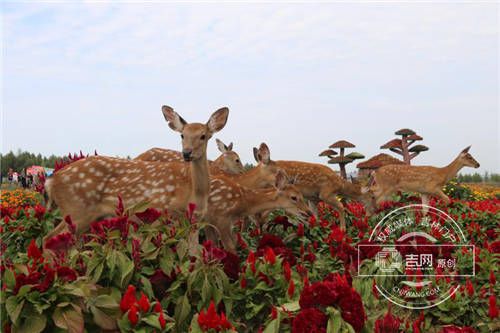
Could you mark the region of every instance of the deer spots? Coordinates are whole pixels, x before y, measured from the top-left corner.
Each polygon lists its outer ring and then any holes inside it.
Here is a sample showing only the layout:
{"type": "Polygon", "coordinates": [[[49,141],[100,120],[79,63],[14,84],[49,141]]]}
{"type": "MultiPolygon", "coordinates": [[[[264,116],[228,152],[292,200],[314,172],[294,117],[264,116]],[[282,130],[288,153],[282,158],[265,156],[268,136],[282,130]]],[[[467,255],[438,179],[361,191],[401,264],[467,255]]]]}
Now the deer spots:
{"type": "Polygon", "coordinates": [[[211,196],[210,199],[211,202],[216,202],[221,200],[222,198],[222,196],[220,195],[214,195],[216,196],[211,196]]]}
{"type": "Polygon", "coordinates": [[[63,176],[63,180],[64,182],[68,182],[70,180],[70,176],[66,174],[63,176]]]}
{"type": "Polygon", "coordinates": [[[227,199],[230,199],[234,196],[230,193],[228,193],[226,196],[227,199]]]}
{"type": "Polygon", "coordinates": [[[175,188],[175,186],[171,185],[167,185],[166,188],[167,192],[174,192],[175,188]]]}

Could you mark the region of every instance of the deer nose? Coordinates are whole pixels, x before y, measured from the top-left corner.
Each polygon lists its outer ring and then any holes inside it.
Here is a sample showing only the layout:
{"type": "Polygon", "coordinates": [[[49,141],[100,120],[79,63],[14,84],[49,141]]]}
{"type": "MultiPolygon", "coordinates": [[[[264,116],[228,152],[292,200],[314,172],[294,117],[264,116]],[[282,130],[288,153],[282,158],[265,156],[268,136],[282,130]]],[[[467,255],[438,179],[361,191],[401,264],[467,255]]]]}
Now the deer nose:
{"type": "Polygon", "coordinates": [[[183,150],[182,153],[183,157],[185,161],[190,161],[192,157],[192,150],[183,150]]]}

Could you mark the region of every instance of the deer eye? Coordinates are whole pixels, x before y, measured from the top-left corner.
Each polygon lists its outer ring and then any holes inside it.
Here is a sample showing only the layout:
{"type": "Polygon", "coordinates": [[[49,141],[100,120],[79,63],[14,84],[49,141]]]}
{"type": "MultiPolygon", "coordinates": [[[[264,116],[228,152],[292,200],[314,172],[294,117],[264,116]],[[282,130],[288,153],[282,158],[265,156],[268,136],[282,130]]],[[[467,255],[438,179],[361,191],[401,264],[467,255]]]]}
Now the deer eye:
{"type": "Polygon", "coordinates": [[[181,138],[184,139],[184,135],[182,134],[181,133],[181,138]]]}
{"type": "Polygon", "coordinates": [[[292,196],[291,199],[293,201],[297,201],[297,197],[296,196],[292,196]]]}
{"type": "Polygon", "coordinates": [[[240,163],[240,160],[238,159],[237,158],[235,162],[237,163],[240,163]]]}
{"type": "Polygon", "coordinates": [[[206,138],[205,134],[204,136],[203,134],[200,138],[200,140],[205,140],[206,138]]]}

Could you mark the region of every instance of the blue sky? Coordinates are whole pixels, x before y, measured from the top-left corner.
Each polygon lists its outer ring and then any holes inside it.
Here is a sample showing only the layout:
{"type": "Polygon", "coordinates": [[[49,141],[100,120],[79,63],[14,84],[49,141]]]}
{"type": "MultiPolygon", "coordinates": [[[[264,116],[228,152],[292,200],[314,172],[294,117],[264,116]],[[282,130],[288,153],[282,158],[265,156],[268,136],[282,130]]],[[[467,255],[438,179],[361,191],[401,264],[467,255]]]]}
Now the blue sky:
{"type": "MultiPolygon", "coordinates": [[[[498,56],[498,5],[494,3],[445,4],[413,3],[240,4],[180,3],[111,3],[94,2],[2,3],[2,152],[19,149],[46,154],[62,154],[80,150],[108,155],[134,156],[154,146],[180,149],[180,137],[166,126],[160,111],[162,103],[170,105],[188,121],[206,121],[211,113],[223,105],[231,109],[227,127],[216,136],[227,143],[232,142],[244,162],[253,162],[251,148],[264,141],[270,146],[272,158],[325,163],[317,154],[338,139],[345,139],[357,145],[356,150],[369,157],[380,152],[379,146],[390,140],[397,129],[408,127],[420,134],[430,149],[415,159],[413,164],[446,165],[464,148],[472,143],[471,153],[481,164],[481,171],[500,172],[498,56]]],[[[209,158],[218,156],[214,139],[209,148],[209,158]]]]}

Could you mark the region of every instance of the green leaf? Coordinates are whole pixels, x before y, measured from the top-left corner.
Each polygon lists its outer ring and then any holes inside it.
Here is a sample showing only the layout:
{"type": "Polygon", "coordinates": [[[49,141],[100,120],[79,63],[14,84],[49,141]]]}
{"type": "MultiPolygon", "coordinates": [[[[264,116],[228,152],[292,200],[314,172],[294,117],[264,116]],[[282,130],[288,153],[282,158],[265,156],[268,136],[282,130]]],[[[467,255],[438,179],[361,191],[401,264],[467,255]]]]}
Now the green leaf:
{"type": "Polygon", "coordinates": [[[276,319],[273,319],[266,327],[263,332],[264,333],[279,333],[280,323],[280,322],[277,317],[276,319]]]}
{"type": "Polygon", "coordinates": [[[140,280],[142,284],[142,289],[146,294],[149,298],[155,298],[155,297],[152,286],[150,281],[147,277],[143,276],[141,276],[140,280]]]}
{"type": "Polygon", "coordinates": [[[328,322],[327,329],[327,333],[339,333],[342,324],[342,320],[340,312],[338,310],[334,309],[333,313],[330,316],[328,322]]]}
{"type": "Polygon", "coordinates": [[[10,296],[6,301],[6,310],[11,320],[14,324],[17,324],[18,319],[22,309],[24,305],[24,300],[18,303],[17,301],[17,297],[15,296],[10,296]]]}
{"type": "Polygon", "coordinates": [[[32,289],[32,285],[23,285],[19,290],[16,296],[19,298],[21,298],[27,294],[32,289]]]}
{"type": "Polygon", "coordinates": [[[92,315],[93,313],[93,319],[96,325],[105,330],[115,330],[117,327],[117,323],[115,319],[107,314],[96,307],[92,307],[90,308],[92,315]]]}
{"type": "Polygon", "coordinates": [[[158,329],[161,330],[161,326],[159,322],[159,315],[157,314],[153,314],[145,317],[140,321],[142,321],[148,324],[148,325],[158,329]]]}
{"type": "Polygon", "coordinates": [[[40,333],[45,329],[47,320],[45,315],[33,313],[25,318],[19,325],[14,325],[12,328],[12,333],[40,333]]]}
{"type": "Polygon", "coordinates": [[[100,295],[95,298],[94,302],[94,306],[100,308],[108,309],[112,310],[116,310],[120,307],[118,303],[114,298],[109,295],[100,295]]]}
{"type": "Polygon", "coordinates": [[[117,262],[116,250],[112,250],[107,256],[106,259],[106,263],[108,267],[110,277],[114,277],[113,276],[117,262]]]}
{"type": "Polygon", "coordinates": [[[205,277],[201,291],[202,301],[205,304],[207,304],[209,299],[210,299],[212,286],[211,285],[208,280],[207,276],[205,276],[205,277]]]}
{"type": "Polygon", "coordinates": [[[187,318],[191,310],[191,307],[187,295],[182,295],[178,300],[176,305],[174,314],[176,322],[176,323],[180,323],[184,322],[187,318]]]}
{"type": "Polygon", "coordinates": [[[84,329],[84,321],[82,313],[80,307],[76,306],[72,304],[73,305],[63,308],[56,308],[52,317],[56,326],[66,330],[70,333],[83,333],[84,329]]]}
{"type": "Polygon", "coordinates": [[[10,289],[14,289],[16,284],[14,272],[12,270],[8,269],[4,272],[3,279],[3,281],[8,288],[10,289]]]}
{"type": "Polygon", "coordinates": [[[188,244],[186,240],[182,239],[178,242],[178,243],[176,247],[177,254],[180,260],[182,261],[182,260],[186,255],[188,251],[188,244]]]}

